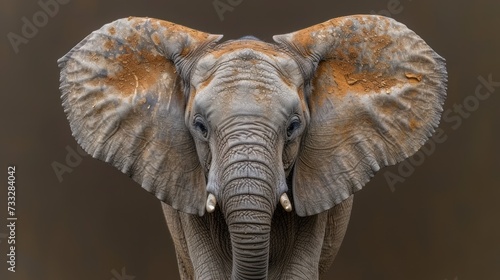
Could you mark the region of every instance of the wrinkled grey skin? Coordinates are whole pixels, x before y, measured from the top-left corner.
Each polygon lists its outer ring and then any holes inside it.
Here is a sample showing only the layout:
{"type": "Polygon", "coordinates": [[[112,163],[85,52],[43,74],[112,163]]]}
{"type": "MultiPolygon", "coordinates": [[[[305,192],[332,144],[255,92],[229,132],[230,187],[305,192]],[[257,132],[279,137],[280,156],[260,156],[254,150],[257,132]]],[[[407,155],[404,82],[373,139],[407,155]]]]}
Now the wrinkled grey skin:
{"type": "Polygon", "coordinates": [[[415,153],[432,133],[439,120],[446,89],[446,72],[443,60],[413,32],[391,19],[375,16],[351,16],[336,19],[292,33],[273,37],[277,44],[265,43],[249,37],[217,44],[221,37],[155,19],[133,18],[118,20],[91,34],[60,60],[62,99],[74,136],[86,151],[96,158],[109,162],[131,177],[161,200],[169,229],[175,245],[181,279],[318,279],[332,264],[346,231],[354,194],[382,167],[394,164],[415,153]],[[288,213],[279,203],[283,194],[287,194],[293,209],[288,213]],[[216,206],[214,210],[207,205],[209,194],[215,196],[216,206]]]}

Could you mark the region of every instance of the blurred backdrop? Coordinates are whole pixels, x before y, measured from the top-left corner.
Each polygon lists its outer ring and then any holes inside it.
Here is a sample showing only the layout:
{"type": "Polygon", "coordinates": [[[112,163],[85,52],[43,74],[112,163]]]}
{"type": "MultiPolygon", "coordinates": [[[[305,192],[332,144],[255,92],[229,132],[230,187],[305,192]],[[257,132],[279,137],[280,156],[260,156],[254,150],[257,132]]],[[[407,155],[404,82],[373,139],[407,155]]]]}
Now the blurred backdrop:
{"type": "Polygon", "coordinates": [[[269,42],[274,34],[288,33],[339,16],[363,13],[376,13],[393,17],[415,31],[437,52],[446,58],[449,75],[448,94],[439,137],[431,139],[420,156],[383,170],[360,192],[356,194],[352,216],[345,240],[327,279],[395,279],[457,280],[500,279],[500,122],[500,57],[498,53],[500,49],[500,2],[493,0],[462,1],[398,0],[335,1],[191,0],[99,1],[95,0],[22,1],[0,0],[0,86],[1,98],[0,167],[0,279],[97,279],[110,280],[179,279],[173,246],[163,217],[159,201],[113,167],[88,156],[80,156],[60,103],[58,59],[91,32],[116,19],[133,15],[159,18],[211,33],[224,34],[227,40],[250,34],[269,42]],[[16,165],[16,246],[17,261],[15,274],[7,271],[7,169],[8,165],[16,165]],[[58,178],[53,167],[58,164],[66,166],[66,172],[58,178]],[[481,100],[476,95],[476,87],[489,82],[489,86],[481,86],[481,100]],[[215,6],[229,5],[224,12],[217,12],[215,6]],[[47,2],[58,3],[48,10],[43,8],[47,2]],[[29,22],[37,24],[30,30],[22,27],[29,22]]]}

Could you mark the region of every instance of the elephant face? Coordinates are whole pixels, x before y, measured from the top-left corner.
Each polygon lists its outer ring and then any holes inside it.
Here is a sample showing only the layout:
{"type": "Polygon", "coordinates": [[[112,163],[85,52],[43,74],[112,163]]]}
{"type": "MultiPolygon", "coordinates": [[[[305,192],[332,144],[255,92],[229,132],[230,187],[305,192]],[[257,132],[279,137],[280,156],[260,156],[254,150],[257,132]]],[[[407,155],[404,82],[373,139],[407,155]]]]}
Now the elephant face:
{"type": "MultiPolygon", "coordinates": [[[[275,201],[288,190],[284,177],[289,173],[298,153],[300,137],[308,121],[308,111],[301,88],[304,81],[297,64],[290,56],[272,45],[254,40],[239,40],[226,43],[200,59],[194,71],[191,83],[192,87],[186,112],[186,126],[189,127],[194,140],[200,161],[209,179],[208,192],[220,197],[221,178],[220,169],[224,164],[220,160],[228,160],[225,150],[233,142],[240,144],[250,141],[257,142],[261,141],[265,148],[273,151],[268,155],[272,159],[265,164],[272,164],[274,173],[271,192],[275,201]],[[223,140],[231,137],[231,143],[223,140]]],[[[229,151],[242,154],[242,158],[250,156],[246,151],[229,151]]],[[[257,154],[256,159],[264,156],[257,154]]],[[[247,150],[252,145],[247,145],[247,150]]],[[[255,151],[256,147],[250,148],[255,151]]]]}
{"type": "Polygon", "coordinates": [[[222,36],[205,33],[160,20],[134,17],[115,21],[92,33],[60,60],[62,101],[74,135],[83,148],[94,157],[111,163],[165,203],[180,211],[201,216],[213,211],[219,205],[231,236],[233,263],[233,279],[266,278],[269,252],[269,236],[273,214],[279,201],[291,215],[311,216],[332,208],[363,187],[380,167],[392,165],[415,153],[432,133],[439,121],[446,90],[446,72],[443,60],[419,37],[405,26],[391,19],[378,16],[351,16],[334,19],[293,33],[274,36],[275,45],[248,38],[216,44],[222,36]]]}

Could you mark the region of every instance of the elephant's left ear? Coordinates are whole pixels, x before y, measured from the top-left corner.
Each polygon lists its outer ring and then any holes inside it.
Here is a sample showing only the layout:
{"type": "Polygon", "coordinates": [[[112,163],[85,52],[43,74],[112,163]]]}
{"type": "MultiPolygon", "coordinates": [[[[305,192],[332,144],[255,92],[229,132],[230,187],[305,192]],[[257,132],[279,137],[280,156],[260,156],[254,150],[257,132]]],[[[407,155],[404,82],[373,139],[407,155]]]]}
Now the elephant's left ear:
{"type": "Polygon", "coordinates": [[[446,93],[447,76],[444,59],[439,56],[418,36],[404,25],[389,18],[378,16],[360,15],[338,18],[290,34],[274,36],[274,40],[283,45],[296,55],[298,63],[304,71],[305,81],[309,80],[312,86],[307,98],[311,118],[294,171],[293,188],[295,209],[300,216],[317,214],[338,204],[363,187],[380,167],[392,165],[414,154],[432,134],[439,122],[446,93]]]}
{"type": "Polygon", "coordinates": [[[108,162],[131,177],[145,189],[176,209],[184,212],[203,215],[206,197],[205,178],[196,153],[194,142],[185,124],[184,115],[186,105],[185,84],[190,67],[207,45],[218,40],[221,36],[208,34],[168,22],[155,19],[131,17],[114,21],[91,34],[58,61],[61,68],[61,86],[63,106],[68,118],[74,136],[80,145],[93,157],[108,162]]]}

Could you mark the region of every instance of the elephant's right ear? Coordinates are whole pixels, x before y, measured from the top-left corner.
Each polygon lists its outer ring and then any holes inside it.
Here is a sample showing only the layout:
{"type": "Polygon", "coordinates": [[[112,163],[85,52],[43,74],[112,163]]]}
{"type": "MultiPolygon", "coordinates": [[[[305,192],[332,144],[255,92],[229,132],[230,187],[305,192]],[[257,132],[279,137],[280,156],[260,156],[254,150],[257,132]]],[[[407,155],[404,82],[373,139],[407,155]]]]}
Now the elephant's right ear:
{"type": "Polygon", "coordinates": [[[206,46],[218,40],[223,36],[204,33],[168,22],[154,19],[132,17],[113,22],[92,33],[58,61],[61,71],[61,86],[63,106],[68,118],[74,136],[80,145],[95,158],[108,162],[130,176],[145,189],[176,209],[187,213],[203,215],[206,196],[204,175],[197,157],[193,140],[185,124],[184,115],[186,104],[184,89],[190,67],[206,46]]]}

